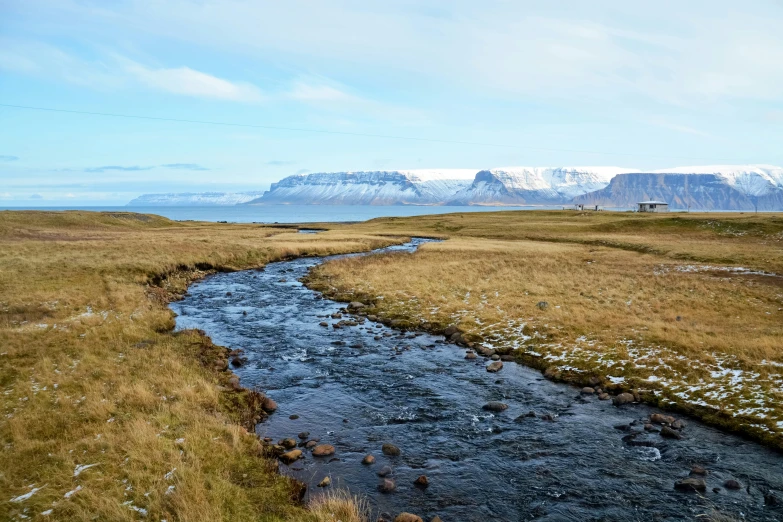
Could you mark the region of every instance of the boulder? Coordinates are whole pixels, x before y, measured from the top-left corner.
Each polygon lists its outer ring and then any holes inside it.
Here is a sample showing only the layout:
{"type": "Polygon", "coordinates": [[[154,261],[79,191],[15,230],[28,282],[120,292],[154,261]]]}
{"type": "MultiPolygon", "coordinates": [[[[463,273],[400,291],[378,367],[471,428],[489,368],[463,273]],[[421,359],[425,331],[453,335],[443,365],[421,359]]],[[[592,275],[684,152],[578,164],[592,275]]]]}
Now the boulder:
{"type": "Polygon", "coordinates": [[[667,426],[662,426],[660,433],[661,437],[675,439],[679,440],[683,438],[683,435],[677,431],[667,426]]]}
{"type": "Polygon", "coordinates": [[[691,467],[690,476],[704,476],[708,475],[708,470],[706,469],[702,466],[698,465],[695,465],[691,467]]]}
{"type": "Polygon", "coordinates": [[[706,484],[705,479],[688,477],[677,481],[674,486],[675,490],[689,492],[702,492],[702,493],[706,491],[706,484]]]}
{"type": "Polygon", "coordinates": [[[441,518],[438,516],[436,516],[432,518],[430,522],[443,522],[441,518]]]}
{"type": "Polygon", "coordinates": [[[581,393],[584,394],[593,394],[595,393],[595,389],[591,387],[585,387],[581,389],[581,393]]]}
{"type": "Polygon", "coordinates": [[[308,439],[308,438],[310,434],[309,432],[302,432],[298,434],[298,438],[302,439],[303,440],[308,439]]]}
{"type": "Polygon", "coordinates": [[[323,327],[328,327],[328,322],[323,321],[318,324],[323,327]]]}
{"type": "Polygon", "coordinates": [[[469,360],[473,360],[477,358],[477,355],[473,352],[468,352],[465,357],[465,359],[469,360]]]}
{"type": "Polygon", "coordinates": [[[421,488],[426,488],[429,486],[429,482],[427,477],[425,476],[427,475],[421,475],[414,481],[414,485],[421,488]]]}
{"type": "Polygon", "coordinates": [[[494,361],[498,361],[500,360],[500,356],[496,354],[492,354],[490,358],[494,361]]]}
{"type": "Polygon", "coordinates": [[[393,472],[392,468],[390,466],[386,465],[381,468],[377,473],[378,476],[382,477],[386,477],[392,474],[393,472]]]}
{"type": "Polygon", "coordinates": [[[737,490],[742,489],[742,486],[738,481],[731,479],[728,480],[724,482],[724,487],[731,490],[737,490]]]}
{"type": "Polygon", "coordinates": [[[372,465],[375,461],[375,457],[372,455],[367,454],[362,460],[361,463],[364,465],[372,465]]]}
{"type": "Polygon", "coordinates": [[[619,406],[632,403],[635,400],[633,394],[625,392],[620,394],[613,398],[614,405],[619,406]]]}
{"type": "Polygon", "coordinates": [[[330,485],[331,484],[331,480],[329,476],[325,477],[317,484],[317,487],[326,487],[330,485]]]}
{"type": "Polygon", "coordinates": [[[423,519],[420,517],[411,513],[403,512],[395,517],[394,522],[423,522],[423,519]]]}
{"type": "Polygon", "coordinates": [[[261,405],[262,409],[267,413],[271,413],[277,410],[278,406],[276,402],[272,399],[268,397],[265,397],[261,405]]]}
{"type": "Polygon", "coordinates": [[[493,373],[497,372],[502,369],[503,365],[504,364],[500,361],[496,361],[491,363],[486,367],[486,371],[489,372],[493,373]]]}
{"type": "Polygon", "coordinates": [[[602,393],[597,397],[601,400],[610,400],[611,398],[611,396],[607,393],[602,393]]]}
{"type": "Polygon", "coordinates": [[[365,305],[366,304],[356,301],[349,303],[348,308],[350,310],[359,310],[364,308],[367,306],[365,305]]]}
{"type": "Polygon", "coordinates": [[[298,449],[295,449],[282,454],[278,458],[284,463],[289,465],[302,457],[303,455],[302,451],[298,449]]]}
{"type": "Polygon", "coordinates": [[[377,488],[379,492],[384,493],[392,493],[396,489],[396,485],[393,480],[386,478],[388,479],[383,479],[383,481],[379,484],[377,488]]]}
{"type": "Polygon", "coordinates": [[[304,446],[307,449],[311,449],[315,447],[318,443],[314,440],[309,440],[311,441],[307,441],[304,446]]]}
{"type": "Polygon", "coordinates": [[[401,453],[400,449],[395,445],[388,443],[382,444],[382,454],[389,456],[399,456],[401,453]]]}
{"type": "Polygon", "coordinates": [[[327,444],[322,444],[314,447],[312,454],[317,457],[324,457],[333,455],[335,452],[334,446],[327,444]]]}
{"type": "Polygon", "coordinates": [[[500,412],[505,410],[509,407],[507,405],[501,402],[493,401],[483,405],[482,409],[488,411],[496,412],[500,412]]]}
{"type": "Polygon", "coordinates": [[[297,443],[294,439],[290,438],[286,438],[279,441],[278,444],[282,446],[287,449],[291,449],[295,447],[297,443]]]}
{"type": "Polygon", "coordinates": [[[475,347],[475,349],[479,354],[485,357],[490,357],[495,354],[495,350],[492,349],[481,345],[479,345],[475,347]]]}
{"type": "Polygon", "coordinates": [[[650,422],[656,424],[668,424],[670,425],[675,422],[675,418],[671,416],[658,413],[655,413],[650,416],[650,422]]]}
{"type": "Polygon", "coordinates": [[[684,429],[686,425],[684,421],[680,420],[675,420],[675,421],[671,423],[671,427],[678,430],[684,429]]]}
{"type": "Polygon", "coordinates": [[[448,327],[444,330],[443,335],[448,338],[449,338],[456,333],[460,332],[459,331],[458,327],[455,325],[453,325],[448,327]]]}

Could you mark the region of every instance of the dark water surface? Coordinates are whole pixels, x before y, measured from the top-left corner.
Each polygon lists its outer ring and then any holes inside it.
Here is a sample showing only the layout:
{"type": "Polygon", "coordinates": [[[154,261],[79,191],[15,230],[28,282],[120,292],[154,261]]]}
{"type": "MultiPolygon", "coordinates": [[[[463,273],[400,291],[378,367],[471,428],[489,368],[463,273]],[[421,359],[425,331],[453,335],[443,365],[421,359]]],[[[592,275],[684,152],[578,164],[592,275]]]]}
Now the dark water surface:
{"type": "MultiPolygon", "coordinates": [[[[684,440],[663,439],[656,433],[644,433],[634,440],[650,442],[654,447],[631,447],[622,440],[629,433],[614,426],[644,419],[657,410],[641,405],[615,407],[592,396],[582,398],[574,387],[549,382],[534,370],[508,362],[497,375],[485,371],[486,360],[465,361],[463,350],[430,335],[403,334],[368,321],[356,327],[324,328],[318,322],[338,322],[326,317],[344,306],[303,287],[297,280],[328,258],[308,258],[266,265],[264,270],[217,274],[192,286],[185,300],[172,304],[179,328],[203,328],[217,344],[243,349],[249,363],[235,370],[244,386],[260,388],[279,403],[279,410],[257,427],[258,434],[278,440],[307,430],[311,437],[336,447],[335,460],[310,456],[280,470],[310,484],[310,494],[320,493],[316,484],[329,474],[333,485],[367,496],[376,512],[415,512],[427,520],[438,514],[445,522],[498,520],[601,521],[695,520],[714,509],[740,520],[783,521],[783,493],[783,454],[687,419],[684,440]],[[674,481],[688,476],[693,464],[709,469],[705,496],[674,491],[674,481]],[[391,495],[377,492],[379,469],[389,464],[398,488],[391,495]],[[494,415],[481,409],[485,403],[498,400],[508,404],[508,410],[494,415]],[[402,448],[401,457],[386,457],[379,451],[386,441],[402,448]],[[425,491],[414,486],[414,479],[425,473],[431,484],[425,491]],[[727,479],[739,480],[743,489],[733,492],[722,487],[727,479]],[[373,466],[363,466],[359,461],[369,452],[377,458],[373,466]],[[533,410],[539,416],[514,419],[533,410]],[[554,417],[553,422],[540,418],[547,413],[554,417]]],[[[412,251],[425,240],[383,250],[412,251]]]]}

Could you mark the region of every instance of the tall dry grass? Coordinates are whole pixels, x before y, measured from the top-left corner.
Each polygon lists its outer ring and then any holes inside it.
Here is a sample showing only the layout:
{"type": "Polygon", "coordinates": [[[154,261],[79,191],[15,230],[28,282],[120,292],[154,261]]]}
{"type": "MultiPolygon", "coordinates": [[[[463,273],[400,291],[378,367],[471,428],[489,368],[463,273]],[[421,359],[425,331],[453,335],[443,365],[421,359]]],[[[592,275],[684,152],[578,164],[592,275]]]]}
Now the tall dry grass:
{"type": "Polygon", "coordinates": [[[248,520],[304,520],[312,515],[295,503],[296,486],[276,473],[276,462],[263,457],[258,439],[239,425],[241,397],[222,386],[226,377],[215,372],[205,357],[211,346],[198,332],[171,333],[173,322],[165,300],[208,271],[248,268],[290,256],[325,254],[371,249],[388,244],[393,240],[356,232],[329,232],[315,236],[261,226],[171,222],[161,217],[124,213],[52,212],[0,212],[0,439],[0,519],[83,520],[179,520],[183,521],[248,520]]]}
{"type": "Polygon", "coordinates": [[[580,373],[610,376],[630,387],[655,391],[662,402],[721,414],[720,423],[748,430],[783,447],[783,393],[779,384],[783,378],[783,277],[764,275],[744,275],[729,270],[738,267],[783,273],[783,219],[778,215],[647,215],[612,213],[540,212],[501,212],[374,220],[351,228],[368,232],[387,232],[448,238],[446,242],[425,245],[414,255],[399,254],[338,260],[317,268],[310,284],[342,299],[368,298],[379,315],[445,327],[451,323],[497,347],[540,365],[573,368],[580,373]],[[543,310],[536,305],[543,301],[549,305],[543,310]]]}

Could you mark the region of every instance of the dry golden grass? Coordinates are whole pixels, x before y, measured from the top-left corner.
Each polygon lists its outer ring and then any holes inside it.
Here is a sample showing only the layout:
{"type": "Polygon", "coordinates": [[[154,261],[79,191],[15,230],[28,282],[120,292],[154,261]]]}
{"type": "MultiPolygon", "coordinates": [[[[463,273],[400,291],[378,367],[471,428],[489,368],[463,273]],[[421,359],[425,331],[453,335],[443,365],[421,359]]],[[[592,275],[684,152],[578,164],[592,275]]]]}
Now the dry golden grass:
{"type": "Polygon", "coordinates": [[[764,275],[745,275],[723,270],[724,265],[783,273],[783,219],[776,215],[654,215],[560,212],[509,212],[373,220],[350,228],[364,231],[447,237],[447,242],[426,245],[415,254],[378,256],[335,261],[317,269],[310,284],[342,299],[371,298],[379,315],[430,324],[437,330],[454,323],[503,351],[511,351],[535,366],[574,367],[568,378],[598,374],[612,377],[624,387],[655,391],[659,401],[688,409],[723,425],[747,431],[781,447],[783,443],[783,278],[764,275]],[[541,300],[550,304],[544,311],[536,306],[541,300]]]}
{"type": "Polygon", "coordinates": [[[258,439],[240,426],[242,393],[228,392],[220,385],[227,377],[202,366],[211,344],[196,332],[171,333],[172,317],[165,305],[168,297],[208,271],[247,268],[290,256],[337,253],[380,247],[392,241],[358,232],[330,232],[315,236],[270,227],[172,222],[161,217],[122,213],[102,214],[82,212],[0,212],[0,403],[2,407],[0,467],[0,520],[138,520],[144,512],[149,520],[214,521],[219,520],[331,520],[303,509],[292,499],[297,487],[276,473],[277,463],[263,457],[258,439]]]}

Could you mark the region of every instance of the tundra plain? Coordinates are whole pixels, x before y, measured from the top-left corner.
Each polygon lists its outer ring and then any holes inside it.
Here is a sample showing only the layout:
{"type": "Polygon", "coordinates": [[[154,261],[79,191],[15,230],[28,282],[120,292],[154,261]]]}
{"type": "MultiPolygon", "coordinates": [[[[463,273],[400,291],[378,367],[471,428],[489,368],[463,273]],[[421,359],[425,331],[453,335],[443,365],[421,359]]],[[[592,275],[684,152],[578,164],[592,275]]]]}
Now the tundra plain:
{"type": "Polygon", "coordinates": [[[378,219],[356,224],[323,224],[320,234],[297,234],[295,229],[271,226],[175,222],[157,216],[126,213],[54,212],[0,212],[0,367],[3,451],[0,455],[0,519],[135,520],[140,516],[169,520],[360,521],[364,515],[361,503],[341,492],[318,499],[307,509],[298,504],[298,485],[282,476],[251,429],[257,397],[247,390],[232,389],[225,352],[197,331],[173,332],[173,317],[166,304],[185,292],[189,283],[216,271],[247,269],[296,256],[366,251],[417,236],[436,237],[446,241],[426,244],[415,254],[340,259],[318,267],[305,283],[339,300],[365,302],[369,312],[404,327],[442,331],[455,324],[469,338],[545,371],[549,377],[579,384],[596,377],[608,390],[635,390],[645,400],[693,415],[783,449],[783,346],[783,279],[783,218],[778,215],[733,214],[645,215],[627,213],[522,211],[378,219]]]}

